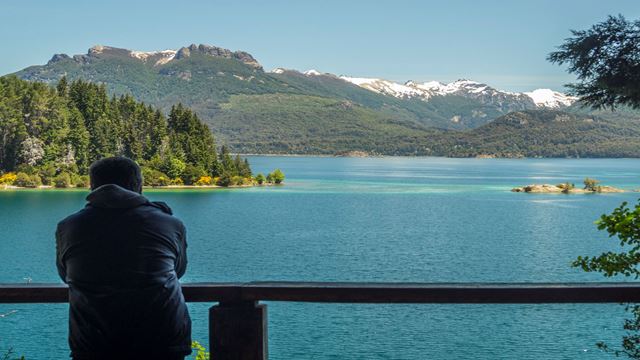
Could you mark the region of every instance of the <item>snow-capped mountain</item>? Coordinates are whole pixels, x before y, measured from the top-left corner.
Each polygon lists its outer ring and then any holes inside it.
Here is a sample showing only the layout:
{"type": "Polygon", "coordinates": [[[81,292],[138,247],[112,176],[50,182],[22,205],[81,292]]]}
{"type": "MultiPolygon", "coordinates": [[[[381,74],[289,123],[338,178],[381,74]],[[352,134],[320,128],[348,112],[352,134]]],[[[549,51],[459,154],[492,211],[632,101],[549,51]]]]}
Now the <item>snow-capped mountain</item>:
{"type": "MultiPolygon", "coordinates": [[[[572,105],[577,99],[568,95],[548,89],[539,89],[529,92],[517,93],[499,90],[488,85],[467,79],[461,79],[447,84],[436,81],[418,83],[411,81],[401,84],[378,78],[364,78],[344,76],[339,76],[340,79],[377,93],[404,99],[416,98],[422,100],[427,101],[436,96],[454,95],[477,100],[483,104],[499,105],[509,111],[537,108],[563,108],[572,105]]],[[[303,73],[308,76],[321,76],[330,74],[323,74],[315,70],[310,70],[303,73]]]]}
{"type": "Polygon", "coordinates": [[[551,108],[557,108],[566,107],[571,105],[578,99],[575,97],[569,96],[565,94],[548,89],[538,89],[531,92],[525,92],[524,94],[530,97],[534,102],[537,106],[551,108]]]}
{"type": "Polygon", "coordinates": [[[422,100],[428,100],[435,96],[455,95],[478,100],[482,103],[520,103],[523,109],[535,107],[548,108],[561,108],[569,106],[578,99],[549,89],[538,89],[531,92],[517,93],[499,90],[486,84],[464,79],[459,80],[446,84],[435,81],[420,83],[409,81],[404,84],[400,84],[385,80],[373,78],[355,78],[341,75],[341,79],[372,91],[399,98],[418,98],[422,100]]]}

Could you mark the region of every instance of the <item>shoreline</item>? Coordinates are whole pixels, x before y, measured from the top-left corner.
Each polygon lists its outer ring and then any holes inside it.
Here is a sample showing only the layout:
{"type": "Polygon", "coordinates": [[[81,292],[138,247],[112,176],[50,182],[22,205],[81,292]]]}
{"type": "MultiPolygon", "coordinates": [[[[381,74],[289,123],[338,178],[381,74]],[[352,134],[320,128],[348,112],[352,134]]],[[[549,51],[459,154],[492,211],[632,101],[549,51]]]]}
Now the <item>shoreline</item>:
{"type": "Polygon", "coordinates": [[[259,157],[278,157],[301,158],[305,157],[314,158],[350,158],[354,159],[361,158],[424,158],[447,159],[459,159],[482,160],[640,160],[640,157],[506,157],[486,156],[464,157],[434,156],[436,155],[378,155],[356,156],[349,156],[325,154],[279,154],[239,153],[232,153],[232,155],[259,157]]]}
{"type": "MultiPolygon", "coordinates": [[[[279,184],[270,184],[266,183],[261,185],[231,185],[226,187],[217,185],[204,185],[200,186],[194,185],[178,185],[156,186],[143,186],[143,190],[195,190],[199,189],[206,190],[239,189],[249,188],[279,186],[285,185],[283,183],[279,184]]],[[[70,187],[60,188],[48,185],[43,185],[35,187],[20,187],[12,185],[0,185],[0,191],[90,191],[90,187],[70,187]]]]}

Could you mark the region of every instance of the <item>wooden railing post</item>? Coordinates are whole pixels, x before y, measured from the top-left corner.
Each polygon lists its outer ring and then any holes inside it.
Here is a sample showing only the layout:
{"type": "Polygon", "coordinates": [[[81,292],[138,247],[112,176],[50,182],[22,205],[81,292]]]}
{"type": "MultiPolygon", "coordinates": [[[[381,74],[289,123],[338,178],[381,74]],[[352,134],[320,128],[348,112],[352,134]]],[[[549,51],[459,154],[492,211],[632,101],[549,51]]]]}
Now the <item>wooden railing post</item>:
{"type": "Polygon", "coordinates": [[[267,311],[266,305],[260,304],[256,301],[239,301],[237,302],[222,302],[218,305],[211,307],[209,313],[209,340],[211,360],[268,360],[267,311]]]}

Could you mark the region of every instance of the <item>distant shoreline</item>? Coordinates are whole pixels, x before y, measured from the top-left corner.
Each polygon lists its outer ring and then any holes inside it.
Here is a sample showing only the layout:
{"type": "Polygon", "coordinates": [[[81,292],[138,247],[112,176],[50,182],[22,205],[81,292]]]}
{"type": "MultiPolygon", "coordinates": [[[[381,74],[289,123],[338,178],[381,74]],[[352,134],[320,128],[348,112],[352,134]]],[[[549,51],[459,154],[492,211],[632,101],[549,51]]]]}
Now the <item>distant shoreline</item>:
{"type": "Polygon", "coordinates": [[[324,154],[279,154],[239,153],[232,153],[232,155],[263,157],[287,157],[296,158],[300,157],[319,158],[426,158],[449,159],[492,160],[640,160],[640,157],[508,157],[486,156],[464,157],[455,157],[428,155],[378,155],[356,156],[351,156],[324,154]]]}

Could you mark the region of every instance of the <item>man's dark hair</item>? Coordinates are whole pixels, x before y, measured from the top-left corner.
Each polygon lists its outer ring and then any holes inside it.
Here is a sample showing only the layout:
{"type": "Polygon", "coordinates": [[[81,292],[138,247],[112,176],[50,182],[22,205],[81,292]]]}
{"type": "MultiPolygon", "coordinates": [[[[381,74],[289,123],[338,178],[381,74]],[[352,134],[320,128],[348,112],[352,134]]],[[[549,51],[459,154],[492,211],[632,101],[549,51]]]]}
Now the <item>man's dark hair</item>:
{"type": "Polygon", "coordinates": [[[107,184],[115,184],[129,190],[140,193],[142,192],[142,179],[141,170],[137,163],[130,159],[125,157],[108,157],[97,161],[92,164],[89,170],[91,187],[92,190],[100,186],[107,184]]]}

